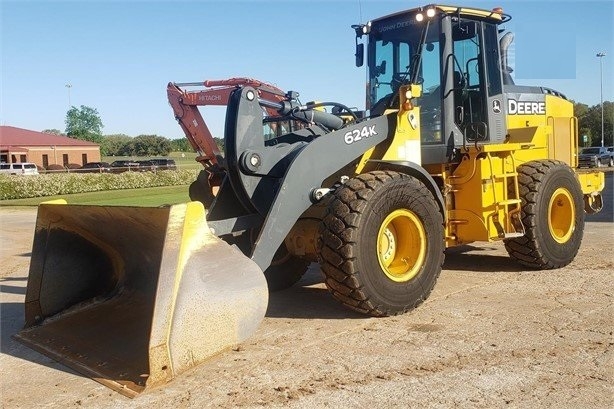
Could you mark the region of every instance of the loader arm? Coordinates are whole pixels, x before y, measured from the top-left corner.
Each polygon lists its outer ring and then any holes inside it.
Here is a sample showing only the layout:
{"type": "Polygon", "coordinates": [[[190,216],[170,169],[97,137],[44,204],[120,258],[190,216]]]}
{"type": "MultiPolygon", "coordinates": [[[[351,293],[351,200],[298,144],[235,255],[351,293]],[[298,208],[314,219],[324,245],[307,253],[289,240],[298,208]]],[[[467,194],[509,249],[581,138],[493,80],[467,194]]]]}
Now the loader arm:
{"type": "MultiPolygon", "coordinates": [[[[226,106],[231,92],[238,87],[248,85],[257,89],[260,98],[278,102],[285,99],[285,93],[277,87],[258,80],[246,78],[233,78],[222,80],[208,80],[201,82],[169,83],[167,87],[168,100],[174,112],[175,117],[185,134],[189,142],[198,155],[196,160],[202,164],[205,169],[216,172],[225,167],[223,158],[208,127],[198,108],[200,106],[226,106]],[[198,89],[189,91],[182,89],[182,87],[205,87],[205,89],[198,89]]],[[[277,115],[276,111],[270,108],[265,108],[268,115],[277,115]]]]}
{"type": "MultiPolygon", "coordinates": [[[[227,113],[225,142],[227,147],[226,158],[229,171],[216,200],[212,205],[207,216],[210,227],[220,236],[248,229],[254,229],[259,233],[250,253],[246,254],[264,271],[269,267],[275,253],[300,215],[315,202],[314,192],[322,187],[325,179],[359,159],[365,151],[392,137],[396,122],[396,114],[386,115],[355,123],[344,124],[343,120],[333,114],[314,110],[307,106],[295,108],[303,110],[304,117],[315,118],[313,126],[292,133],[297,141],[293,143],[266,143],[260,136],[262,132],[261,106],[268,103],[253,97],[257,89],[247,86],[235,90],[230,96],[227,113]],[[361,135],[365,137],[353,139],[351,135],[361,135]]],[[[285,110],[277,107],[278,112],[285,110]]]]}

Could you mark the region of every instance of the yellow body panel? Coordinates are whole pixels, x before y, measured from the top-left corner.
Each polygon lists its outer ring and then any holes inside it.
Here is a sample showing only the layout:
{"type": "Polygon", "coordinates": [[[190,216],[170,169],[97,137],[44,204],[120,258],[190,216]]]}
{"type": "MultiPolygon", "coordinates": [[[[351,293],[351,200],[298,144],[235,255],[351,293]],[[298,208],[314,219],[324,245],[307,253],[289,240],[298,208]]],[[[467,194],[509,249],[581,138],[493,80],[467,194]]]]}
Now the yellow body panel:
{"type": "Polygon", "coordinates": [[[393,161],[410,161],[419,165],[421,164],[420,120],[420,107],[415,107],[411,104],[412,98],[416,98],[420,96],[422,92],[421,86],[413,84],[402,86],[400,92],[400,105],[399,109],[390,109],[384,112],[384,115],[396,115],[396,127],[394,137],[388,145],[379,149],[375,147],[365,152],[361,158],[358,166],[356,170],[356,174],[360,174],[370,159],[377,159],[393,161]]]}
{"type": "Polygon", "coordinates": [[[600,193],[605,187],[605,176],[603,172],[593,171],[588,171],[577,174],[584,197],[585,207],[585,211],[590,214],[600,211],[603,205],[600,193]]]}
{"type": "Polygon", "coordinates": [[[577,120],[573,114],[573,103],[551,95],[545,95],[545,115],[531,114],[507,116],[508,130],[508,143],[520,143],[522,150],[516,153],[516,157],[520,163],[541,159],[553,159],[562,161],[572,167],[577,166],[577,120]]]}
{"type": "MultiPolygon", "coordinates": [[[[520,218],[521,201],[519,192],[517,168],[523,164],[531,161],[551,159],[563,162],[574,168],[577,163],[577,119],[573,116],[573,103],[554,95],[544,95],[544,114],[507,115],[507,137],[503,143],[478,145],[469,144],[462,150],[463,158],[459,164],[432,164],[425,167],[434,179],[441,181],[446,210],[446,246],[452,246],[477,241],[496,241],[525,234],[520,218]]],[[[395,115],[397,124],[394,136],[391,140],[366,152],[360,161],[355,173],[361,173],[369,160],[411,161],[420,165],[420,126],[419,119],[420,109],[407,104],[416,90],[409,87],[402,91],[399,110],[387,110],[385,115],[395,115]]],[[[594,211],[600,207],[599,192],[604,188],[604,176],[602,172],[590,172],[577,175],[585,197],[586,211],[594,211]]]]}
{"type": "Polygon", "coordinates": [[[448,246],[455,245],[476,241],[488,241],[499,240],[512,233],[520,233],[513,222],[517,218],[520,210],[520,200],[518,200],[516,184],[517,177],[516,170],[516,162],[512,152],[508,150],[498,151],[494,149],[503,145],[491,145],[480,151],[474,147],[470,147],[460,164],[446,180],[454,205],[448,212],[446,231],[447,242],[448,246]]]}
{"type": "Polygon", "coordinates": [[[605,186],[605,176],[603,172],[593,171],[589,171],[591,172],[579,173],[578,178],[580,182],[581,187],[584,194],[589,194],[598,191],[602,191],[605,186]]]}

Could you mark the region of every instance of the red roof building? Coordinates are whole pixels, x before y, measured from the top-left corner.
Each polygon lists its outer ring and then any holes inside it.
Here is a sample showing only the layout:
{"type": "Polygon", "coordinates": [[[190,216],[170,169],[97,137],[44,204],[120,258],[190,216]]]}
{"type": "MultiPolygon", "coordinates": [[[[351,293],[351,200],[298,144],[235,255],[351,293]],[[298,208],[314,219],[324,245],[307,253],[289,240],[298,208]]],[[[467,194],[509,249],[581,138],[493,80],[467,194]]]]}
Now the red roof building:
{"type": "Polygon", "coordinates": [[[100,146],[96,143],[53,134],[39,132],[8,126],[0,126],[0,162],[10,163],[25,162],[31,162],[46,170],[51,165],[60,165],[65,167],[71,164],[82,165],[88,162],[95,162],[100,161],[100,146]]]}

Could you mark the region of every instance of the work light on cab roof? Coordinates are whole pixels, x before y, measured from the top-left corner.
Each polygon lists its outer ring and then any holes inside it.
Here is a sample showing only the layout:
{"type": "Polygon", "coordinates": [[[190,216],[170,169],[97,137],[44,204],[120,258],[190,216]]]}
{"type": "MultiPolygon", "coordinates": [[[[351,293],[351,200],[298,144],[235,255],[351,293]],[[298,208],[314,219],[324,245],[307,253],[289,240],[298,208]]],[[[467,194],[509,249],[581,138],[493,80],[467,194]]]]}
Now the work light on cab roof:
{"type": "Polygon", "coordinates": [[[436,13],[435,7],[433,6],[428,6],[424,12],[418,12],[415,16],[415,17],[418,22],[422,22],[424,20],[425,16],[430,19],[434,17],[436,13]]]}

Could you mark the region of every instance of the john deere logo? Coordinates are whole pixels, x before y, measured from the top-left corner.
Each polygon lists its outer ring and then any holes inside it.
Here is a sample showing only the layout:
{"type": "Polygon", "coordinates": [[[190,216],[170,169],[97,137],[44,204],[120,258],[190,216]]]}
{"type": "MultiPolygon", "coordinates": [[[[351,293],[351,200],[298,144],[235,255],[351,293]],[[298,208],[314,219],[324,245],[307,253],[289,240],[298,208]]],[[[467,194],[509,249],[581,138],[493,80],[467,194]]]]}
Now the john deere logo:
{"type": "Polygon", "coordinates": [[[508,103],[508,114],[513,115],[523,115],[538,114],[542,115],[545,114],[545,102],[527,101],[517,101],[509,98],[508,103]]]}
{"type": "Polygon", "coordinates": [[[498,100],[493,100],[492,109],[494,113],[501,113],[501,102],[498,100]]]}

